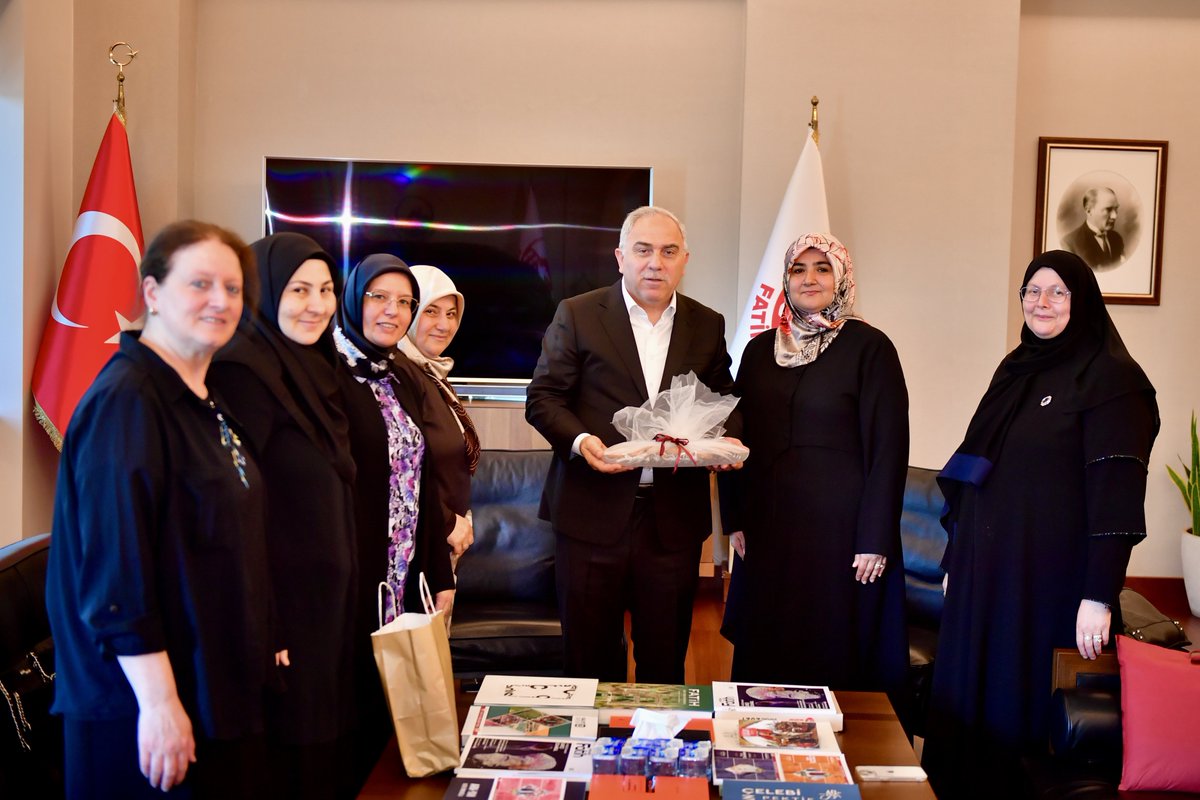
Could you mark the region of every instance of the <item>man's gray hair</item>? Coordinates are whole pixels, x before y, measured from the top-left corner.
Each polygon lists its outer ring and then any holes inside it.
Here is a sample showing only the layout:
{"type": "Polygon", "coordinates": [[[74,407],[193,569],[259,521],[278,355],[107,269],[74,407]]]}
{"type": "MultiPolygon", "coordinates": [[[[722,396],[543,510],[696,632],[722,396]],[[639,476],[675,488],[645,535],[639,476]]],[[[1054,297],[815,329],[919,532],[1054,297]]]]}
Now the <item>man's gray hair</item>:
{"type": "Polygon", "coordinates": [[[619,242],[619,248],[623,251],[627,251],[628,238],[632,227],[643,218],[654,215],[661,215],[673,221],[679,229],[683,243],[683,249],[687,251],[687,235],[685,226],[676,215],[664,208],[653,206],[642,206],[631,211],[626,217],[621,228],[619,242]]]}

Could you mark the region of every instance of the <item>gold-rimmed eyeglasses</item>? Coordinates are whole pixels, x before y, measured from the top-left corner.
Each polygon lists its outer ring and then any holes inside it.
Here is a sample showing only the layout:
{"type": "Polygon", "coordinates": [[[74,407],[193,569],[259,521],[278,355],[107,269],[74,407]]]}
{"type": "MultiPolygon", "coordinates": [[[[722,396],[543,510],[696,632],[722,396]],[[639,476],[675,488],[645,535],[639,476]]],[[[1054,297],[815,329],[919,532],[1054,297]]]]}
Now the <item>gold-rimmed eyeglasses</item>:
{"type": "Polygon", "coordinates": [[[415,298],[408,296],[394,296],[384,292],[378,292],[366,291],[363,296],[365,301],[370,304],[383,307],[395,307],[398,311],[407,308],[410,312],[415,311],[418,304],[415,298]]]}
{"type": "Polygon", "coordinates": [[[1036,303],[1041,297],[1044,291],[1048,301],[1052,304],[1058,305],[1064,303],[1071,294],[1071,292],[1058,285],[1054,285],[1044,290],[1040,287],[1036,286],[1027,286],[1021,287],[1018,291],[1019,297],[1025,302],[1036,303]]]}

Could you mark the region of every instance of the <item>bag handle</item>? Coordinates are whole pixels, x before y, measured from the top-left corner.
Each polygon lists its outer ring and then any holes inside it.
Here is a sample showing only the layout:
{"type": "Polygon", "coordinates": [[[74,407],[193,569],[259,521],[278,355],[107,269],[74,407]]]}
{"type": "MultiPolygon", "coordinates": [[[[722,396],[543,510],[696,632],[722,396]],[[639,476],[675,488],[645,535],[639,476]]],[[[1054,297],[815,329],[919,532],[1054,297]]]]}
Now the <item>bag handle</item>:
{"type": "Polygon", "coordinates": [[[422,603],[426,614],[433,615],[436,611],[434,600],[424,572],[419,573],[419,587],[422,603]]]}
{"type": "Polygon", "coordinates": [[[377,591],[377,603],[378,627],[382,628],[384,624],[384,599],[385,589],[390,603],[389,607],[392,612],[393,618],[398,617],[396,603],[395,590],[390,584],[385,581],[381,581],[378,586],[377,591]]]}
{"type": "MultiPolygon", "coordinates": [[[[388,582],[380,582],[377,591],[377,604],[378,626],[382,629],[384,622],[384,595],[387,594],[393,618],[399,617],[394,589],[388,582]]],[[[424,572],[420,572],[418,581],[420,597],[426,614],[431,616],[437,612],[432,594],[424,572]]]]}

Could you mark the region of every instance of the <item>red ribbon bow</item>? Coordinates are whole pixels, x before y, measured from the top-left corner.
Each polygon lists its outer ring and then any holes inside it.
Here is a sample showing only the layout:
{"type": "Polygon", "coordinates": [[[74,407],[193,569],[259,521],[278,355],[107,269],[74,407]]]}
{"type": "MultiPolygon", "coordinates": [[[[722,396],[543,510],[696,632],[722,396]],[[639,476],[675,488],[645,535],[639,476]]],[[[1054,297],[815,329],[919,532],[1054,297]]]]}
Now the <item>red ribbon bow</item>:
{"type": "Polygon", "coordinates": [[[673,472],[677,471],[681,457],[686,454],[695,466],[697,464],[696,460],[690,451],[687,450],[686,446],[689,440],[685,438],[676,438],[664,433],[659,433],[654,438],[655,441],[660,443],[660,457],[664,456],[666,443],[671,442],[677,446],[677,450],[673,472]]]}

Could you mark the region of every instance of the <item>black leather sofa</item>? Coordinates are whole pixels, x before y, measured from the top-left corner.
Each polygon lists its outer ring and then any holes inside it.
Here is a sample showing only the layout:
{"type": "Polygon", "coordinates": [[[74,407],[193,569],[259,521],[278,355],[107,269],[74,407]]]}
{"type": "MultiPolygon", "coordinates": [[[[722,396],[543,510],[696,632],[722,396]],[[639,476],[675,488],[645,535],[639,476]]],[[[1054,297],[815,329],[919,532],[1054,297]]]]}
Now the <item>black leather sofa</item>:
{"type": "Polygon", "coordinates": [[[939,566],[948,540],[939,520],[945,500],[936,483],[937,470],[909,466],[907,475],[901,520],[901,534],[906,579],[906,607],[909,641],[910,669],[908,690],[903,698],[893,700],[903,726],[910,737],[922,735],[927,712],[943,602],[942,581],[945,574],[939,566]]]}
{"type": "Polygon", "coordinates": [[[563,657],[561,627],[557,611],[554,570],[555,537],[548,523],[537,518],[542,488],[551,457],[549,450],[510,451],[484,450],[472,484],[472,511],[475,541],[459,562],[456,600],[450,642],[452,662],[456,677],[475,678],[489,673],[561,675],[563,657]]]}
{"type": "Polygon", "coordinates": [[[53,648],[44,595],[50,536],[45,534],[0,547],[0,687],[0,793],[0,797],[26,797],[49,798],[62,797],[62,726],[61,719],[48,713],[53,697],[53,648]]]}
{"type": "Polygon", "coordinates": [[[1042,800],[1115,800],[1120,797],[1141,800],[1180,800],[1200,797],[1197,793],[1148,791],[1119,791],[1123,762],[1123,741],[1120,674],[1112,672],[1080,672],[1076,677],[1076,685],[1055,690],[1051,708],[1050,756],[1026,759],[1023,764],[1030,797],[1042,800]]]}

